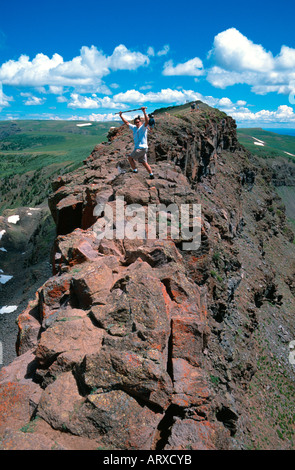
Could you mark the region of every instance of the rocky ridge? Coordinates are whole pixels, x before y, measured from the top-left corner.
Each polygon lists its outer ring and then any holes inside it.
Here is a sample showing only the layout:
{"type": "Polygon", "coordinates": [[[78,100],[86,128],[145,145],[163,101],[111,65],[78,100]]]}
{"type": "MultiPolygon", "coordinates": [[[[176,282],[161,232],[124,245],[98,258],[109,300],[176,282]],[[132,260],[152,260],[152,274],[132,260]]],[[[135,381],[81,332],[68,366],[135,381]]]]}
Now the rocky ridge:
{"type": "Polygon", "coordinates": [[[149,160],[154,170],[156,180],[150,180],[142,167],[136,175],[128,171],[125,157],[132,145],[131,132],[124,126],[110,131],[108,142],[98,145],[85,162],[84,168],[55,180],[49,206],[58,230],[52,256],[53,276],[38,289],[36,296],[18,318],[17,359],[1,371],[0,430],[2,449],[155,449],[176,450],[270,448],[293,448],[294,420],[290,391],[294,386],[294,368],[288,360],[288,344],[294,337],[294,235],[287,225],[281,202],[271,185],[272,173],[238,143],[234,119],[200,102],[200,111],[190,112],[190,105],[156,112],[156,127],[149,137],[149,160]],[[125,204],[139,204],[147,209],[148,204],[202,204],[201,245],[197,250],[185,251],[183,239],[98,240],[95,229],[104,218],[96,207],[114,206],[117,196],[124,196],[125,204]]]}

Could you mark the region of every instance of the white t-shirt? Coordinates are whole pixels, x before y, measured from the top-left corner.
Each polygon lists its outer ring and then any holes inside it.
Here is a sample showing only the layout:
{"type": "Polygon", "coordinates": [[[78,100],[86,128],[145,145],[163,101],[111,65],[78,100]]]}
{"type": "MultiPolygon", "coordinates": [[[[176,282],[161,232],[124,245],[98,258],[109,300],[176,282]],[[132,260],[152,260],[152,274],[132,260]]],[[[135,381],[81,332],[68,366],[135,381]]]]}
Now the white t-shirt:
{"type": "Polygon", "coordinates": [[[148,148],[147,137],[148,127],[146,127],[143,123],[138,129],[136,125],[130,124],[129,123],[129,128],[131,128],[133,132],[133,134],[135,149],[146,149],[148,148]]]}

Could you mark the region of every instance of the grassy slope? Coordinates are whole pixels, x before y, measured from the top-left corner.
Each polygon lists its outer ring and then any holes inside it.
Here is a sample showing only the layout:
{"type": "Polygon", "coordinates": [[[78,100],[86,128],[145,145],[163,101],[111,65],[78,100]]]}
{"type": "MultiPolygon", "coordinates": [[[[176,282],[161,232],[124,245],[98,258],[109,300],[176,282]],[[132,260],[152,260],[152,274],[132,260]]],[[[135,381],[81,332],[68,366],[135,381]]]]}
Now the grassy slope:
{"type": "Polygon", "coordinates": [[[43,202],[48,196],[51,181],[59,175],[69,172],[82,165],[84,160],[97,144],[105,140],[110,127],[119,125],[113,122],[102,123],[93,122],[91,126],[77,127],[78,121],[25,121],[0,121],[0,177],[1,181],[0,192],[0,214],[6,209],[26,205],[37,205],[43,202]]]}
{"type": "Polygon", "coordinates": [[[271,157],[272,158],[280,156],[281,157],[287,158],[290,160],[295,161],[295,157],[289,156],[285,152],[295,155],[295,137],[291,136],[283,135],[272,132],[266,131],[260,128],[248,128],[246,129],[240,128],[237,130],[238,138],[239,142],[247,148],[252,153],[264,158],[271,157]],[[259,146],[254,144],[255,140],[253,136],[266,144],[263,146],[259,146]]]}

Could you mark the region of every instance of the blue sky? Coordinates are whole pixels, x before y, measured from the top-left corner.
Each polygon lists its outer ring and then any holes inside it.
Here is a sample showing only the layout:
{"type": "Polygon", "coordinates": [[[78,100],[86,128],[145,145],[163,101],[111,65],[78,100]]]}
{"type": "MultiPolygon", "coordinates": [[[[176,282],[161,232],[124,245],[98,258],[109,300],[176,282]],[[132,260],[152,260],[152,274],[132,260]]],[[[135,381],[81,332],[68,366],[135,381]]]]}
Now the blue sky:
{"type": "Polygon", "coordinates": [[[149,113],[160,107],[180,104],[199,99],[226,112],[235,118],[240,127],[295,127],[295,83],[294,2],[283,0],[275,4],[250,0],[245,3],[234,1],[186,2],[100,1],[75,2],[61,0],[41,3],[34,1],[22,2],[16,0],[1,6],[0,27],[0,119],[77,119],[93,121],[108,120],[115,117],[114,113],[146,105],[149,113]]]}

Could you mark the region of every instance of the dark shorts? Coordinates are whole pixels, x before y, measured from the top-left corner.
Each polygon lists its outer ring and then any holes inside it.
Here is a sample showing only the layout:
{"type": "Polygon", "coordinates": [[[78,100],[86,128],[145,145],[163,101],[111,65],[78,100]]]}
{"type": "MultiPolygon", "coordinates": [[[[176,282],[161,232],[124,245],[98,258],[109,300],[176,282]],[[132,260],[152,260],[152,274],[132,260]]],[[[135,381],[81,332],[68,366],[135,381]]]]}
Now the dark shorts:
{"type": "Polygon", "coordinates": [[[135,160],[136,160],[140,163],[147,162],[147,149],[134,149],[130,156],[135,160]]]}

